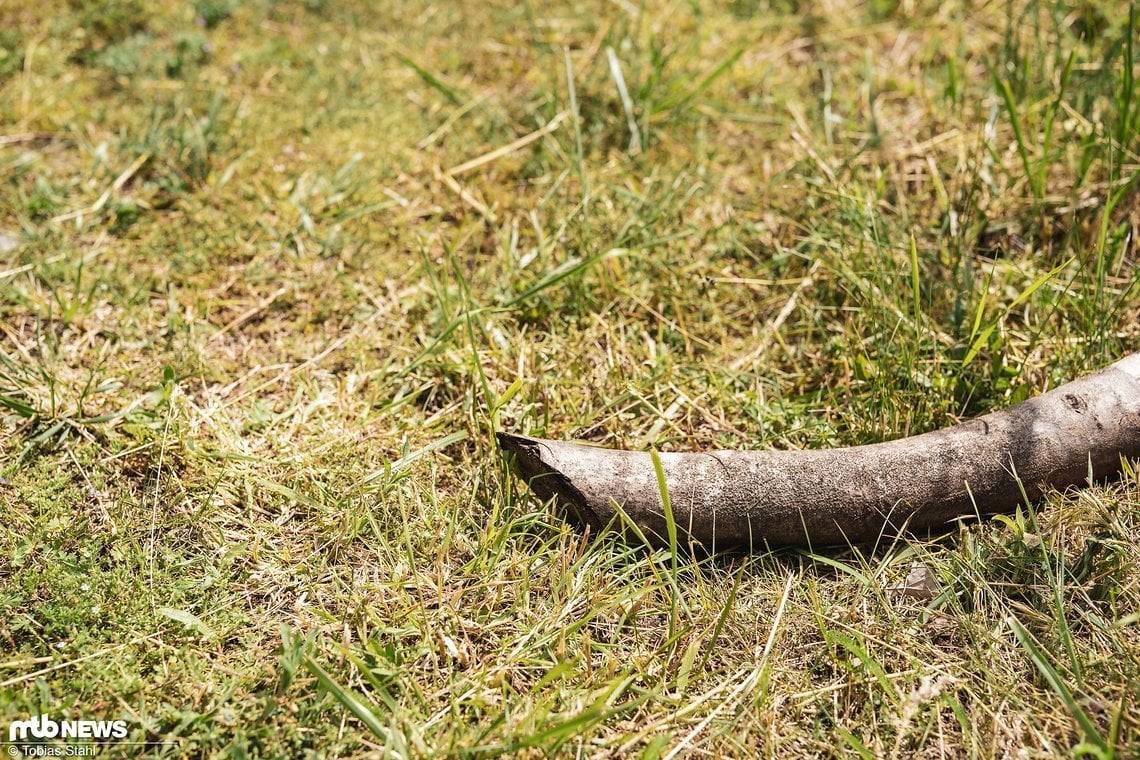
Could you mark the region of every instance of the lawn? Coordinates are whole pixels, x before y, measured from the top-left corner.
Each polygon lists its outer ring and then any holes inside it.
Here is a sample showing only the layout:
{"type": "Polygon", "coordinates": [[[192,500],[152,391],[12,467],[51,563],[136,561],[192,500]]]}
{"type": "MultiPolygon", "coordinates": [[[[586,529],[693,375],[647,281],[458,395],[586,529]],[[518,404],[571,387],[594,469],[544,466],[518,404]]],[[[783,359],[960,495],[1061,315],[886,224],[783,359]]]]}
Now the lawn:
{"type": "Polygon", "coordinates": [[[57,720],[125,720],[132,743],[106,746],[99,756],[382,757],[1140,757],[1140,463],[1117,481],[1050,496],[1008,517],[963,523],[948,534],[855,547],[716,556],[658,551],[575,531],[510,473],[492,434],[502,430],[637,449],[816,448],[875,442],[934,429],[1024,400],[1140,348],[1140,95],[1140,26],[1123,0],[993,2],[730,0],[491,2],[320,0],[5,0],[0,18],[0,727],[44,713],[57,720]]]}

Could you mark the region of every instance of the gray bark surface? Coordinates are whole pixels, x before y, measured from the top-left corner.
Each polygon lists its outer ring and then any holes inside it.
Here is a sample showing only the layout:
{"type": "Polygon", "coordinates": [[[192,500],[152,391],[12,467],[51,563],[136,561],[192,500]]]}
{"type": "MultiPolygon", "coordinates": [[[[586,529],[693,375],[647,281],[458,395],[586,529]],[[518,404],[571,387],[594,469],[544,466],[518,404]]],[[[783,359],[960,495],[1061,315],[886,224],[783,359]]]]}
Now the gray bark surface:
{"type": "MultiPolygon", "coordinates": [[[[1119,472],[1122,458],[1140,458],[1140,354],[1134,354],[1108,367],[1015,406],[944,429],[884,443],[827,450],[773,451],[726,451],[660,454],[680,543],[694,542],[709,550],[754,549],[791,545],[867,544],[902,532],[937,528],[959,517],[1012,511],[1024,501],[1021,488],[1032,501],[1049,489],[1061,489],[1086,482],[1090,468],[1096,479],[1119,472]]],[[[615,502],[652,544],[665,545],[668,528],[650,454],[499,433],[501,449],[513,455],[515,468],[541,499],[556,501],[572,520],[595,531],[622,525],[614,506],[615,502]]]]}

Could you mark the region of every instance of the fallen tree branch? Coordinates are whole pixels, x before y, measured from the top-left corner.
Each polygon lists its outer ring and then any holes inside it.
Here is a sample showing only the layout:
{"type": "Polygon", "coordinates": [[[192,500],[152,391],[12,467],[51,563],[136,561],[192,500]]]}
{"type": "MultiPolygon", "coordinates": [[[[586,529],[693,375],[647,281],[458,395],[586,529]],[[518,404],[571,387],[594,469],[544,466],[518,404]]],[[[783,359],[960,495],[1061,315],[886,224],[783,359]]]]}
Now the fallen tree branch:
{"type": "MultiPolygon", "coordinates": [[[[1034,501],[1046,491],[1075,485],[1119,472],[1122,458],[1140,458],[1140,354],[1134,354],[1108,367],[1011,408],[941,430],[885,443],[817,451],[728,451],[660,454],[679,538],[712,550],[803,545],[867,544],[900,532],[934,529],[960,517],[1012,511],[1027,498],[1034,501]]],[[[540,498],[556,501],[572,520],[595,531],[624,524],[614,504],[655,546],[667,544],[668,528],[650,454],[498,433],[501,449],[513,455],[515,468],[540,498]]]]}

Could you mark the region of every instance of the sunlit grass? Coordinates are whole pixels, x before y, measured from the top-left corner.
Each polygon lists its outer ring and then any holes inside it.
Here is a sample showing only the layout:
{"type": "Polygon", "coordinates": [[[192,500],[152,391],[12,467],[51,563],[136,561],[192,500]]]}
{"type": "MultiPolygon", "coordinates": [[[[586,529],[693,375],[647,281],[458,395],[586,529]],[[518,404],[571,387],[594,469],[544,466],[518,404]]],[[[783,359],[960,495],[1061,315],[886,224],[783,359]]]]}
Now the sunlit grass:
{"type": "Polygon", "coordinates": [[[846,3],[813,9],[786,2],[519,4],[99,1],[7,4],[0,12],[0,627],[0,725],[35,714],[128,720],[134,740],[168,742],[168,755],[797,756],[1128,756],[1140,736],[1135,695],[1140,678],[1140,487],[1135,474],[931,541],[746,557],[695,557],[681,544],[657,553],[573,531],[515,481],[494,448],[495,429],[647,449],[844,446],[914,434],[1019,401],[1137,349],[1140,101],[1134,94],[1136,25],[1117,5],[846,3]]]}

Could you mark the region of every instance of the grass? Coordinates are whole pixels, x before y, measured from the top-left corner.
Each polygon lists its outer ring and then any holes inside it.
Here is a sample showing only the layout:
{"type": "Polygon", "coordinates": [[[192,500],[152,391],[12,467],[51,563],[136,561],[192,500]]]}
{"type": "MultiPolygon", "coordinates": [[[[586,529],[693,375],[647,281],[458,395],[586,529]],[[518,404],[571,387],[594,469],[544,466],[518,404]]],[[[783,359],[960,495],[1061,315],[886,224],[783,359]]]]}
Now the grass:
{"type": "Polygon", "coordinates": [[[659,553],[577,535],[512,479],[493,446],[497,428],[639,448],[818,447],[871,442],[924,431],[1018,401],[1137,349],[1140,102],[1135,93],[1137,21],[1117,3],[1020,0],[982,5],[883,0],[812,7],[782,0],[717,3],[433,3],[17,0],[0,10],[0,602],[0,725],[33,716],[122,719],[153,754],[171,756],[568,756],[1135,757],[1140,740],[1140,482],[1134,474],[936,539],[856,549],[694,559],[683,545],[659,553]],[[915,569],[937,582],[929,594],[898,591],[915,569]]]}

